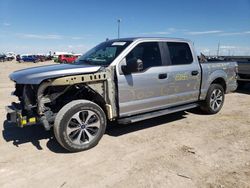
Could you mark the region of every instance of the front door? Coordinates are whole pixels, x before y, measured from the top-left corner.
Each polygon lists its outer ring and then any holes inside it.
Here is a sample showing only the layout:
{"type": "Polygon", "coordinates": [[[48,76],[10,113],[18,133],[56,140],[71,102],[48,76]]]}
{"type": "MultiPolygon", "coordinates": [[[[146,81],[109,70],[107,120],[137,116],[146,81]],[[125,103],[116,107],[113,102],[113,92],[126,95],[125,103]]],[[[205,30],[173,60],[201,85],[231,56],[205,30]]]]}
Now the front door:
{"type": "MultiPolygon", "coordinates": [[[[162,69],[162,59],[159,44],[158,42],[144,42],[139,44],[127,55],[123,61],[127,64],[133,59],[141,60],[143,64],[143,68],[141,70],[133,72],[130,74],[125,75],[120,72],[118,74],[118,91],[120,116],[122,117],[154,110],[162,106],[162,94],[161,87],[163,87],[167,79],[167,75],[164,75],[164,71],[162,69]]],[[[119,66],[121,66],[121,62],[119,66]]]]}

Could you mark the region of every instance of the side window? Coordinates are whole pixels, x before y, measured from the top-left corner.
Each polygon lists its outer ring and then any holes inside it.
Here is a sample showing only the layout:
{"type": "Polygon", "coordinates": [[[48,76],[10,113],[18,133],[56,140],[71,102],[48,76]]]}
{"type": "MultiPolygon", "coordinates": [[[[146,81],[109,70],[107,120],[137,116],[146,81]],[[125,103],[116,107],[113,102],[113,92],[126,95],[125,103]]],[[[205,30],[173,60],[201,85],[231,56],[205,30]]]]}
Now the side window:
{"type": "Polygon", "coordinates": [[[126,57],[126,61],[127,63],[131,62],[132,59],[141,60],[143,64],[143,70],[147,69],[151,67],[160,66],[162,65],[161,56],[161,55],[158,43],[156,42],[145,42],[136,46],[126,57]]]}
{"type": "Polygon", "coordinates": [[[172,64],[172,65],[176,65],[191,64],[193,62],[193,58],[189,45],[187,43],[175,42],[167,42],[168,47],[169,49],[169,53],[172,64]]]}

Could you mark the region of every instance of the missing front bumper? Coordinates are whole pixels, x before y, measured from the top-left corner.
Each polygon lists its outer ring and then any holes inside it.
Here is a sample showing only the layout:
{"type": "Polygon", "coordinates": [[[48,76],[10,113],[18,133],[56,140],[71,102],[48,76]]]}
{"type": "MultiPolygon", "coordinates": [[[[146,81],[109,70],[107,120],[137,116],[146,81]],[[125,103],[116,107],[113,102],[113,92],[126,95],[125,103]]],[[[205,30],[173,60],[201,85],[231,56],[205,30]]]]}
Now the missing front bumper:
{"type": "Polygon", "coordinates": [[[22,114],[22,110],[19,109],[17,105],[13,104],[10,106],[6,106],[5,108],[7,112],[7,120],[8,122],[16,124],[19,127],[23,127],[28,125],[32,125],[37,123],[37,118],[35,117],[31,117],[23,116],[22,114]]]}

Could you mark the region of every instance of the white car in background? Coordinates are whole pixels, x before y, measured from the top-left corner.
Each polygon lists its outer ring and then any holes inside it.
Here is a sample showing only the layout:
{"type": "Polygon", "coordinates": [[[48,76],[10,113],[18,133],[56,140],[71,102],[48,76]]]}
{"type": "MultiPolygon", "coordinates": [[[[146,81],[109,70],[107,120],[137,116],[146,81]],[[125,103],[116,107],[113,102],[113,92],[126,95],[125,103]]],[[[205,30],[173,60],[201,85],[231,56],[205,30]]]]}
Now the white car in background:
{"type": "Polygon", "coordinates": [[[7,52],[6,55],[6,59],[9,61],[16,59],[16,54],[13,52],[7,52]]]}

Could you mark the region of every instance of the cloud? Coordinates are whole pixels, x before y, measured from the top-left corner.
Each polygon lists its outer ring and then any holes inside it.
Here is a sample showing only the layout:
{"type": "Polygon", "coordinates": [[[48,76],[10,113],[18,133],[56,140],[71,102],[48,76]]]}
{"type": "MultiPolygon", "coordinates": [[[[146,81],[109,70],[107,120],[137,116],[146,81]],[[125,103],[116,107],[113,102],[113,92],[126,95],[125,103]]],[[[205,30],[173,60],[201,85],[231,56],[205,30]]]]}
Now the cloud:
{"type": "Polygon", "coordinates": [[[243,35],[250,34],[250,31],[244,31],[242,32],[228,32],[222,33],[218,36],[230,36],[239,35],[243,35]]]}
{"type": "MultiPolygon", "coordinates": [[[[224,56],[231,55],[250,55],[250,47],[246,46],[242,46],[226,45],[221,45],[220,48],[219,55],[226,55],[224,56]]],[[[199,55],[200,51],[201,52],[206,55],[216,56],[217,54],[217,47],[199,47],[199,45],[196,49],[199,55]]]]}
{"type": "Polygon", "coordinates": [[[169,35],[179,31],[183,31],[181,32],[186,31],[188,30],[183,30],[177,29],[173,27],[169,27],[171,28],[168,28],[164,31],[157,31],[149,32],[139,33],[142,35],[169,35]]]}
{"type": "Polygon", "coordinates": [[[71,52],[78,53],[83,53],[87,51],[89,48],[90,50],[90,47],[86,45],[80,44],[72,45],[74,44],[70,44],[65,48],[64,46],[64,50],[71,52]]]}
{"type": "Polygon", "coordinates": [[[160,31],[158,32],[153,32],[153,34],[164,35],[172,34],[170,32],[160,31]]]}
{"type": "Polygon", "coordinates": [[[240,35],[245,34],[242,32],[231,32],[229,33],[222,33],[218,36],[227,36],[240,35]]]}
{"type": "Polygon", "coordinates": [[[62,35],[48,34],[42,34],[26,33],[18,33],[15,35],[21,38],[34,39],[42,39],[57,40],[65,39],[76,40],[81,40],[86,38],[87,37],[75,36],[66,36],[62,35]]]}
{"type": "Polygon", "coordinates": [[[206,31],[193,31],[187,32],[184,34],[191,35],[204,35],[213,34],[217,34],[217,36],[226,36],[243,35],[250,34],[250,31],[243,31],[239,32],[241,31],[233,32],[226,32],[219,30],[208,30],[206,31]]]}
{"type": "Polygon", "coordinates": [[[167,29],[169,30],[167,31],[171,32],[175,32],[177,29],[172,27],[167,29]]]}
{"type": "Polygon", "coordinates": [[[238,47],[234,46],[231,46],[223,45],[219,47],[221,48],[219,49],[234,49],[238,47]]]}
{"type": "Polygon", "coordinates": [[[3,25],[7,27],[12,25],[10,23],[4,22],[3,25]]]}
{"type": "Polygon", "coordinates": [[[85,38],[83,37],[71,36],[73,37],[69,37],[73,40],[80,40],[85,38]]]}
{"type": "Polygon", "coordinates": [[[61,35],[49,35],[51,34],[47,35],[32,34],[17,34],[18,36],[22,38],[37,39],[54,39],[58,40],[63,39],[63,36],[61,35]]]}
{"type": "Polygon", "coordinates": [[[142,35],[167,35],[171,34],[171,32],[163,31],[159,31],[155,32],[151,32],[139,33],[142,35]]]}
{"type": "Polygon", "coordinates": [[[36,43],[28,44],[14,44],[8,43],[4,44],[4,45],[0,43],[0,52],[5,52],[12,51],[16,53],[17,54],[47,54],[49,51],[54,52],[58,51],[63,52],[69,52],[80,53],[80,54],[84,53],[92,47],[87,44],[75,44],[77,45],[71,44],[66,44],[66,43],[58,45],[45,45],[47,44],[37,46],[36,43]]]}
{"type": "Polygon", "coordinates": [[[210,30],[206,31],[191,31],[186,33],[186,34],[191,35],[201,35],[216,34],[221,33],[224,31],[216,30],[210,30]]]}

